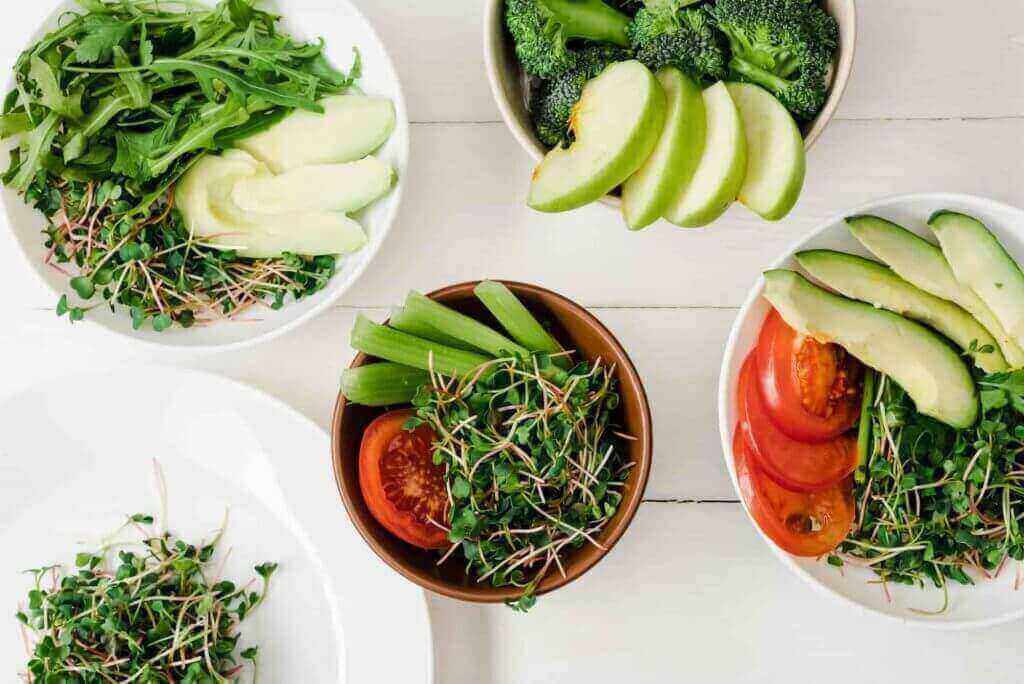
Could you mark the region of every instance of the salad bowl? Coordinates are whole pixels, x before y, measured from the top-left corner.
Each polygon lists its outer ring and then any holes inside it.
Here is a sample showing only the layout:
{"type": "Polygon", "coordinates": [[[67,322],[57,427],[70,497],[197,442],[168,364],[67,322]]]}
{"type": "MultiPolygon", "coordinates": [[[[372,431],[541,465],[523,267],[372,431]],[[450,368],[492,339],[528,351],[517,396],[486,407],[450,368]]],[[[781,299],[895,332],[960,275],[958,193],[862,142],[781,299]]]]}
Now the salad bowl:
{"type": "MultiPolygon", "coordinates": [[[[369,95],[386,97],[395,104],[395,132],[375,155],[396,169],[398,181],[387,195],[354,216],[366,231],[368,242],[361,250],[339,259],[336,273],[323,289],[299,301],[286,301],[284,308],[255,307],[233,319],[185,329],[175,326],[160,333],[147,326],[135,331],[130,314],[120,306],[115,313],[107,306],[97,306],[85,316],[86,324],[129,340],[130,344],[147,347],[154,351],[192,353],[222,351],[248,347],[286,333],[323,312],[346,293],[374,259],[391,228],[402,199],[409,152],[409,124],[401,84],[388,52],[372,25],[349,0],[326,4],[317,0],[273,0],[262,7],[282,17],[281,26],[290,34],[301,39],[323,38],[330,61],[339,68],[348,70],[357,49],[361,60],[361,76],[355,88],[369,95]]],[[[67,276],[44,263],[48,251],[44,244],[45,217],[27,204],[13,189],[4,187],[0,196],[3,207],[0,218],[27,267],[13,277],[34,278],[37,286],[22,288],[37,306],[56,306],[59,296],[71,292],[67,276]]],[[[2,63],[7,70],[4,80],[6,93],[14,86],[11,68],[21,51],[55,28],[65,12],[81,7],[70,0],[52,1],[22,7],[0,29],[2,63]],[[40,22],[47,9],[52,11],[40,22]]]]}
{"type": "MultiPolygon", "coordinates": [[[[633,438],[622,446],[633,465],[622,489],[622,499],[615,514],[595,537],[600,546],[588,544],[572,551],[562,563],[564,573],[552,570],[540,582],[535,593],[539,596],[558,589],[577,579],[603,559],[625,533],[642,501],[652,462],[652,418],[642,381],[631,360],[614,336],[601,322],[584,308],[562,296],[540,287],[520,283],[504,282],[535,316],[551,325],[551,333],[567,349],[575,350],[580,358],[591,360],[600,359],[616,369],[620,401],[615,412],[615,425],[633,438]]],[[[360,448],[367,426],[387,410],[354,404],[339,394],[332,427],[333,470],[342,501],[353,523],[366,542],[385,563],[409,580],[435,593],[468,602],[493,603],[516,600],[523,592],[515,586],[496,587],[487,582],[478,582],[464,571],[464,563],[454,558],[439,564],[437,553],[417,548],[398,539],[380,524],[371,511],[360,485],[360,448]]],[[[429,298],[479,320],[488,314],[474,294],[477,281],[452,286],[427,294],[429,298]]],[[[371,363],[373,358],[360,353],[352,363],[353,369],[371,363]]]]}
{"type": "MultiPolygon", "coordinates": [[[[484,15],[483,41],[486,66],[493,96],[504,122],[521,147],[538,163],[548,150],[536,135],[527,106],[529,80],[520,67],[515,54],[515,48],[504,22],[505,0],[487,0],[484,15]]],[[[834,59],[828,98],[820,113],[803,128],[805,147],[810,150],[835,116],[852,74],[857,38],[858,23],[855,0],[824,0],[822,5],[837,21],[840,33],[840,44],[834,59]]],[[[604,197],[603,203],[617,210],[621,207],[620,197],[611,194],[604,197]]]]}
{"type": "MultiPolygon", "coordinates": [[[[828,564],[824,558],[800,558],[790,555],[775,545],[756,523],[737,479],[733,441],[738,422],[737,393],[740,372],[746,358],[757,343],[759,332],[771,305],[763,297],[765,285],[764,278],[760,276],[749,293],[736,319],[727,342],[719,382],[719,425],[725,464],[739,499],[743,501],[751,522],[779,560],[812,588],[860,612],[879,615],[908,624],[935,629],[956,630],[987,627],[1024,617],[1024,592],[1017,591],[1020,570],[1011,561],[993,580],[972,576],[976,584],[968,587],[948,581],[949,597],[945,611],[943,591],[928,584],[926,589],[890,583],[883,586],[869,568],[846,563],[841,569],[828,564]]],[[[767,267],[799,270],[793,254],[810,249],[831,249],[871,258],[870,254],[850,233],[844,221],[848,216],[879,215],[934,241],[926,222],[933,213],[940,210],[958,211],[978,218],[990,229],[1013,257],[1020,261],[1024,255],[1024,211],[996,201],[970,195],[947,193],[907,194],[879,200],[849,210],[835,216],[791,246],[786,252],[767,267]]]]}

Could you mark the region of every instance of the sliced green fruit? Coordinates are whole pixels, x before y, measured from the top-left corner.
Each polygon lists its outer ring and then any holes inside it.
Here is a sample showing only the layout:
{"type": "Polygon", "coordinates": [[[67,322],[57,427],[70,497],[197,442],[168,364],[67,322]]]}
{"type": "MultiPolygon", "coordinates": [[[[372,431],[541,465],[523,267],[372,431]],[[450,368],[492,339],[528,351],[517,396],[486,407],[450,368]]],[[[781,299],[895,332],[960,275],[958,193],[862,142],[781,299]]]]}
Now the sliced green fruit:
{"type": "Polygon", "coordinates": [[[962,307],[995,337],[1008,364],[1013,368],[1024,366],[1024,349],[1012,339],[986,304],[970,289],[959,282],[940,248],[901,226],[884,219],[872,216],[859,216],[846,219],[852,234],[873,254],[892,268],[896,274],[913,285],[935,296],[952,302],[962,307]]]}
{"type": "Polygon", "coordinates": [[[244,211],[231,200],[234,185],[244,179],[271,177],[267,167],[244,152],[233,150],[221,156],[209,155],[193,166],[178,185],[176,192],[176,204],[190,232],[206,244],[221,249],[237,251],[242,256],[254,258],[273,258],[288,253],[307,256],[350,253],[366,245],[366,235],[359,224],[340,213],[308,211],[269,216],[244,211]]]}
{"type": "Polygon", "coordinates": [[[759,86],[747,83],[727,83],[729,92],[741,115],[747,143],[748,160],[745,178],[738,194],[739,201],[766,220],[775,221],[782,219],[792,210],[799,198],[804,184],[806,169],[805,147],[803,137],[793,117],[774,95],[759,86]]]}
{"type": "Polygon", "coordinates": [[[1024,274],[1017,263],[1008,253],[999,241],[983,223],[973,217],[950,211],[939,211],[930,218],[929,224],[939,241],[943,252],[959,282],[972,290],[986,305],[1017,344],[1024,344],[1024,274]]]}
{"type": "Polygon", "coordinates": [[[360,95],[340,95],[326,98],[320,102],[326,112],[319,114],[303,110],[296,110],[270,129],[236,142],[236,146],[265,163],[276,174],[307,165],[343,163],[358,160],[377,150],[388,140],[395,128],[396,116],[394,105],[390,99],[360,95]]]}
{"type": "Polygon", "coordinates": [[[704,91],[703,96],[706,113],[706,141],[700,162],[689,183],[680,186],[665,215],[666,219],[680,227],[699,227],[709,224],[723,214],[737,197],[744,180],[747,168],[747,145],[742,119],[725,83],[719,82],[704,91]]]}
{"type": "Polygon", "coordinates": [[[300,167],[276,176],[261,176],[242,179],[235,184],[231,196],[236,205],[243,210],[260,214],[281,214],[306,211],[332,211],[348,213],[357,211],[367,206],[388,192],[394,182],[394,171],[391,166],[371,156],[358,161],[341,164],[325,164],[300,167]]]}
{"type": "Polygon", "coordinates": [[[656,148],[642,167],[625,182],[622,189],[622,204],[624,217],[631,230],[639,230],[659,219],[664,214],[681,186],[689,183],[701,159],[706,139],[706,114],[702,92],[698,84],[675,67],[665,67],[655,74],[667,97],[666,121],[656,148]]]}
{"type": "Polygon", "coordinates": [[[575,209],[597,200],[621,184],[642,166],[656,146],[665,122],[666,96],[654,75],[640,62],[631,60],[612,64],[584,87],[580,100],[573,109],[571,125],[576,140],[568,147],[556,147],[549,152],[534,171],[528,201],[530,207],[542,212],[557,212],[575,209]]]}
{"type": "Polygon", "coordinates": [[[830,250],[813,250],[797,253],[794,258],[816,279],[847,297],[869,303],[926,324],[947,337],[972,357],[977,365],[988,373],[1006,371],[1008,367],[995,339],[982,325],[961,307],[926,292],[905,281],[884,265],[858,256],[830,250]]]}
{"type": "Polygon", "coordinates": [[[956,428],[968,428],[976,422],[979,410],[977,391],[970,372],[958,353],[939,336],[924,326],[891,312],[833,294],[812,284],[797,273],[785,269],[765,272],[765,297],[791,327],[824,343],[837,343],[862,362],[896,381],[914,401],[918,411],[956,428]]]}

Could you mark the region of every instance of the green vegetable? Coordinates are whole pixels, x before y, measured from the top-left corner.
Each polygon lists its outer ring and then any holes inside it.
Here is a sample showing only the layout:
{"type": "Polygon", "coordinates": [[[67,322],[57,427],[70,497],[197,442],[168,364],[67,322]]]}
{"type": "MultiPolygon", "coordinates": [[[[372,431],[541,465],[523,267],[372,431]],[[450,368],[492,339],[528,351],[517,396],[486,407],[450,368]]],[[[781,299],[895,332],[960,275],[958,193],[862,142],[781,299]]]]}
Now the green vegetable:
{"type": "MultiPolygon", "coordinates": [[[[90,0],[80,3],[85,13],[65,13],[60,27],[21,54],[14,67],[15,88],[7,98],[0,124],[0,137],[22,134],[3,180],[49,219],[45,238],[51,264],[73,271],[71,288],[84,300],[100,299],[130,311],[135,328],[150,322],[156,331],[235,315],[261,302],[277,309],[290,297],[301,298],[322,289],[334,273],[336,257],[250,259],[203,244],[184,225],[173,203],[176,182],[201,157],[268,128],[296,108],[317,112],[324,97],[345,92],[353,80],[327,64],[322,42],[301,43],[280,32],[277,17],[254,7],[254,0],[223,0],[213,8],[191,2],[169,4],[182,11],[170,11],[149,0],[90,0]]],[[[58,310],[79,321],[91,306],[70,306],[66,300],[58,310]]]]}
{"type": "Polygon", "coordinates": [[[613,370],[602,363],[581,363],[568,372],[558,370],[545,354],[500,361],[493,373],[461,383],[456,390],[425,387],[413,402],[418,411],[409,428],[426,421],[442,438],[435,444],[434,461],[445,466],[451,505],[449,541],[464,560],[467,572],[478,582],[519,588],[523,594],[509,605],[518,610],[528,610],[535,602],[534,591],[545,576],[556,571],[566,554],[589,543],[600,547],[599,535],[619,509],[624,483],[633,464],[627,459],[612,420],[619,401],[613,370]]]}
{"type": "Polygon", "coordinates": [[[725,41],[714,25],[705,7],[683,9],[684,5],[693,4],[682,0],[658,0],[650,2],[638,12],[629,29],[629,39],[638,59],[655,72],[665,66],[674,66],[701,83],[706,84],[725,79],[728,73],[725,41]]]}
{"type": "Polygon", "coordinates": [[[1024,539],[1021,535],[1020,518],[1024,512],[1024,491],[1020,457],[1024,449],[1024,371],[980,376],[982,419],[972,428],[958,431],[917,412],[905,391],[886,377],[879,377],[878,401],[870,408],[871,430],[875,436],[866,466],[866,478],[855,482],[854,493],[858,508],[858,524],[840,548],[843,553],[869,561],[873,570],[886,582],[923,585],[924,581],[944,588],[948,579],[963,584],[974,583],[968,571],[993,574],[1009,559],[1024,560],[1024,539]]]}
{"type": "Polygon", "coordinates": [[[503,326],[516,341],[531,352],[541,352],[553,355],[561,355],[554,361],[558,365],[568,365],[568,357],[564,356],[564,349],[522,303],[510,289],[500,282],[485,281],[477,285],[474,291],[477,297],[503,326]]]}
{"type": "Polygon", "coordinates": [[[461,349],[466,351],[479,352],[477,348],[460,340],[425,323],[418,317],[410,315],[403,306],[392,310],[388,325],[395,329],[423,339],[439,343],[457,349],[461,349]]]}
{"type": "Polygon", "coordinates": [[[838,45],[838,24],[813,0],[718,0],[709,10],[720,30],[727,36],[732,55],[728,65],[735,78],[762,86],[774,94],[799,120],[810,120],[819,112],[826,100],[828,87],[827,78],[833,55],[838,45]]]}
{"type": "Polygon", "coordinates": [[[420,323],[441,331],[489,354],[493,357],[516,355],[523,357],[529,356],[530,351],[484,324],[472,318],[447,307],[419,293],[410,292],[405,303],[405,313],[420,323]]]}
{"type": "Polygon", "coordinates": [[[429,372],[389,362],[381,362],[344,370],[341,380],[341,393],[348,401],[367,406],[386,406],[410,403],[420,387],[430,383],[429,372]]]}
{"type": "Polygon", "coordinates": [[[865,367],[865,372],[862,390],[862,404],[859,418],[857,448],[858,453],[857,468],[855,475],[858,482],[863,482],[866,478],[865,470],[869,456],[873,448],[874,434],[871,428],[871,411],[875,398],[875,392],[877,373],[872,369],[865,367]]]}
{"type": "Polygon", "coordinates": [[[550,78],[561,74],[576,66],[576,54],[568,47],[571,40],[582,39],[626,47],[630,46],[626,31],[631,18],[598,0],[507,0],[505,4],[506,24],[514,40],[519,61],[526,73],[543,78],[550,78]]]}
{"type": "Polygon", "coordinates": [[[170,535],[149,532],[153,517],[136,513],[112,538],[128,530],[138,530],[141,540],[111,544],[94,553],[77,553],[74,573],[56,565],[32,570],[34,584],[24,608],[15,615],[31,639],[32,650],[27,669],[30,681],[84,684],[102,684],[108,682],[189,683],[240,681],[241,659],[256,662],[256,647],[237,653],[242,636],[238,626],[264,601],[276,563],[263,563],[253,569],[263,582],[262,591],[219,578],[220,562],[214,560],[220,535],[210,544],[191,545],[170,535]]]}
{"type": "Polygon", "coordinates": [[[562,74],[539,82],[531,93],[529,109],[534,126],[539,138],[545,145],[552,147],[570,144],[574,137],[569,125],[573,109],[579,100],[584,87],[589,80],[598,76],[610,63],[631,59],[629,51],[613,46],[594,45],[583,48],[575,52],[573,67],[562,74]]]}
{"type": "Polygon", "coordinates": [[[354,349],[375,357],[411,367],[434,372],[447,377],[460,377],[469,375],[492,359],[485,356],[452,348],[407,334],[375,323],[360,315],[351,333],[351,345],[354,349]]]}

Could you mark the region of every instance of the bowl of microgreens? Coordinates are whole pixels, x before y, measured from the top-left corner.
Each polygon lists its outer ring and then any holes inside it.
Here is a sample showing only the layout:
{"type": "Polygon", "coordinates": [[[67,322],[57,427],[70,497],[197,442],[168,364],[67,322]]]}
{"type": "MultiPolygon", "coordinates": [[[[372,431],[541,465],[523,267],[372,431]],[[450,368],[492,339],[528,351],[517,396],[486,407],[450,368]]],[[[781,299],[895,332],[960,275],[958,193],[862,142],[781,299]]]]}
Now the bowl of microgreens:
{"type": "Polygon", "coordinates": [[[0,30],[10,68],[0,125],[0,137],[11,156],[2,173],[4,218],[32,270],[52,292],[56,313],[74,323],[84,319],[143,344],[192,350],[237,348],[281,334],[316,315],[341,297],[373,259],[390,228],[399,205],[408,150],[408,125],[399,81],[383,44],[358,10],[345,0],[328,8],[312,0],[173,2],[91,0],[59,3],[40,27],[11,24],[0,30]]]}
{"type": "Polygon", "coordinates": [[[517,283],[485,281],[457,285],[426,295],[413,292],[383,325],[360,318],[352,331],[352,346],[360,353],[344,374],[332,432],[334,471],[342,499],[356,527],[379,557],[408,579],[436,593],[470,602],[504,602],[518,610],[528,610],[540,595],[565,586],[598,563],[624,534],[642,499],[652,460],[651,416],[641,379],[622,346],[594,316],[570,300],[539,287],[517,283]]]}
{"type": "Polygon", "coordinates": [[[492,91],[504,121],[523,148],[539,163],[532,177],[527,205],[541,212],[568,211],[599,200],[621,212],[630,230],[641,230],[662,219],[685,228],[708,226],[737,201],[764,219],[776,222],[788,214],[799,198],[806,171],[805,151],[816,142],[836,113],[852,71],[857,27],[855,2],[851,0],[488,0],[484,21],[485,54],[492,91]]]}
{"type": "Polygon", "coordinates": [[[1024,276],[1019,266],[1024,256],[1024,211],[991,200],[960,194],[932,193],[886,198],[842,213],[797,243],[758,280],[739,314],[727,345],[720,382],[720,429],[727,468],[756,529],[783,563],[815,588],[856,608],[917,625],[948,630],[982,627],[1024,617],[1024,539],[1019,528],[1024,509],[1024,335],[1024,276]]]}

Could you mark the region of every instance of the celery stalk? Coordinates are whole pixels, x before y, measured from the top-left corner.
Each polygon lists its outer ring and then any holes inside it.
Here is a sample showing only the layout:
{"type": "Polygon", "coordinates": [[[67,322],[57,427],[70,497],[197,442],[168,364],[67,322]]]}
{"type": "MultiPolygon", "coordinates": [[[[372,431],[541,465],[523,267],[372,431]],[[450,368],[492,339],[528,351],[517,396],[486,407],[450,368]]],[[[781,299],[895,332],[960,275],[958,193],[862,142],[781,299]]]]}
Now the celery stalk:
{"type": "Polygon", "coordinates": [[[548,332],[515,295],[511,290],[501,283],[492,281],[483,281],[474,290],[476,295],[491,313],[517,342],[531,351],[555,354],[563,352],[563,348],[548,332]]]}
{"type": "Polygon", "coordinates": [[[408,315],[436,329],[444,332],[496,357],[501,357],[514,354],[526,357],[530,355],[529,350],[484,324],[415,292],[410,292],[405,303],[405,309],[408,315]]]}
{"type": "Polygon", "coordinates": [[[862,403],[859,421],[857,448],[858,454],[857,468],[855,476],[858,482],[863,482],[866,476],[865,469],[873,445],[872,424],[870,412],[874,399],[877,372],[869,368],[865,368],[863,387],[862,403]]]}
{"type": "Polygon", "coordinates": [[[435,342],[457,349],[476,352],[478,349],[452,336],[438,330],[424,323],[419,319],[409,315],[403,307],[393,309],[388,325],[393,328],[411,335],[435,342]]]}
{"type": "Polygon", "coordinates": [[[377,324],[360,315],[352,331],[351,340],[352,347],[364,353],[385,360],[424,370],[432,369],[439,374],[447,376],[462,377],[470,374],[481,365],[491,360],[486,356],[455,349],[377,324]]]}
{"type": "Polygon", "coordinates": [[[343,372],[341,380],[341,393],[349,402],[369,406],[386,406],[410,403],[420,386],[430,384],[429,372],[389,362],[380,362],[356,368],[347,369],[343,372]]]}

